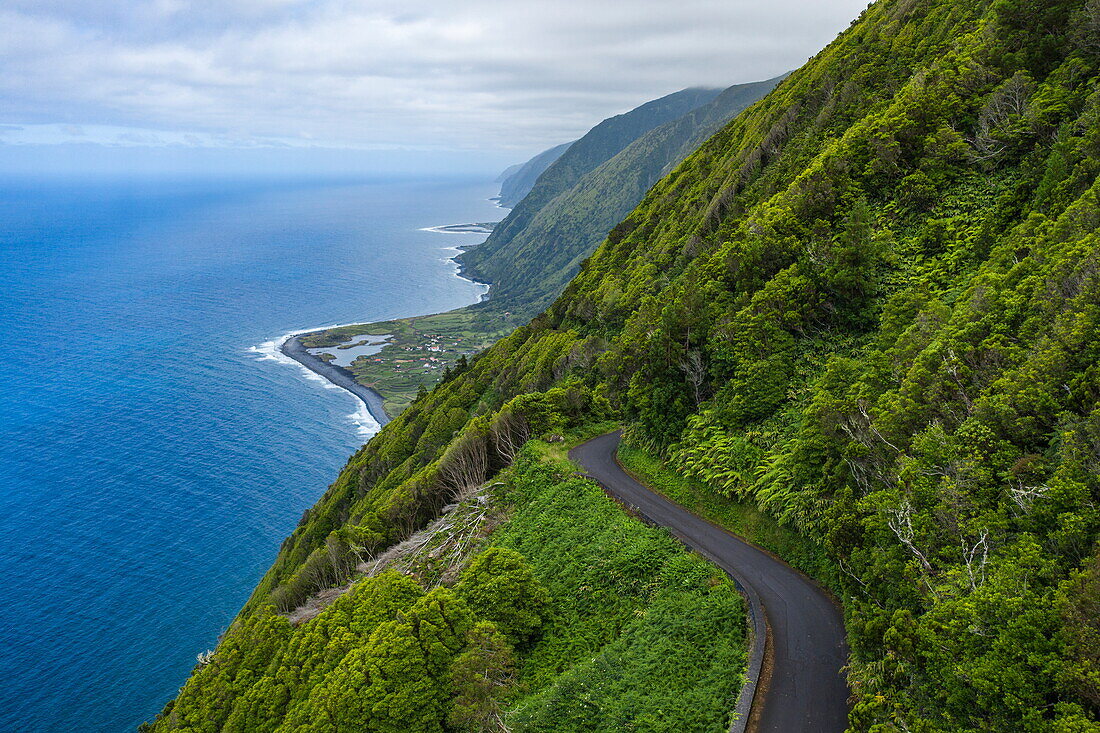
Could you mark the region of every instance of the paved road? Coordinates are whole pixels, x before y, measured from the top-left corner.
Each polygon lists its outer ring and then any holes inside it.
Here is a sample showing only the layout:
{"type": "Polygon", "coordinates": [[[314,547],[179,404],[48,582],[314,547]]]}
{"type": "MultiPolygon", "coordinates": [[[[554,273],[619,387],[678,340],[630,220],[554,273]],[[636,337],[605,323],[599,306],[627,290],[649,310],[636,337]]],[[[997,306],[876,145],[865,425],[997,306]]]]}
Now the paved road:
{"type": "Polygon", "coordinates": [[[779,560],[641,485],[622,470],[614,458],[621,434],[611,432],[570,450],[570,456],[614,496],[657,524],[667,527],[685,544],[711,559],[748,590],[748,595],[762,603],[769,630],[769,660],[773,666],[768,689],[760,689],[753,704],[755,721],[751,729],[759,733],[840,733],[846,729],[849,690],[840,671],[848,656],[841,614],[829,598],[811,579],[779,560]]]}

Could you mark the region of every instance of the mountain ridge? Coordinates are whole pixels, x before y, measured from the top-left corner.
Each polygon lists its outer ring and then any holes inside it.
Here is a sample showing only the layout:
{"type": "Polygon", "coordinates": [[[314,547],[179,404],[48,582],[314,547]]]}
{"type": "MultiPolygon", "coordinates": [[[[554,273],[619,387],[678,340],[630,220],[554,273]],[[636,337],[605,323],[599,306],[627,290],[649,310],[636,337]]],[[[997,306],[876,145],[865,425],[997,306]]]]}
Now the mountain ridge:
{"type": "Polygon", "coordinates": [[[479,307],[497,310],[506,309],[529,318],[547,307],[577,271],[580,260],[589,255],[620,220],[641,200],[647,190],[730,119],[761,98],[788,75],[784,74],[769,80],[733,85],[723,90],[711,100],[638,136],[613,156],[584,174],[572,185],[556,193],[529,218],[521,229],[502,230],[502,234],[456,258],[465,273],[494,282],[489,298],[479,307]]]}
{"type": "Polygon", "coordinates": [[[512,234],[469,248],[458,259],[462,275],[485,283],[491,276],[467,269],[466,258],[476,259],[493,274],[489,297],[481,303],[454,311],[370,325],[340,327],[302,337],[314,347],[331,346],[358,333],[393,334],[392,342],[372,359],[360,359],[350,368],[360,384],[381,391],[389,415],[397,414],[416,396],[421,385],[435,384],[441,374],[432,368],[434,356],[467,354],[486,347],[540,310],[561,292],[580,260],[591,253],[610,230],[639,200],[662,173],[680,160],[724,122],[764,95],[779,78],[716,90],[690,89],[647,103],[627,113],[603,121],[578,141],[576,154],[564,153],[569,171],[558,175],[543,153],[527,163],[548,164],[547,181],[540,178],[530,199],[550,199],[544,206],[525,201],[493,230],[509,227],[512,234]],[[659,120],[687,107],[689,112],[652,127],[659,120]],[[410,353],[427,367],[409,367],[410,353]],[[592,168],[572,184],[570,176],[586,168],[592,168]],[[616,149],[620,151],[600,164],[600,157],[616,149]],[[699,107],[691,106],[710,97],[699,107]]]}
{"type": "MultiPolygon", "coordinates": [[[[557,195],[576,184],[581,177],[616,154],[641,135],[659,125],[674,119],[710,101],[720,93],[721,89],[699,88],[688,88],[645,103],[629,111],[603,120],[572,144],[543,171],[525,197],[518,202],[485,242],[477,248],[482,253],[475,255],[472,249],[457,260],[472,272],[477,273],[478,264],[494,253],[498,246],[498,241],[503,241],[521,231],[538,211],[557,195]]],[[[492,281],[490,273],[475,274],[476,278],[492,281]]]]}

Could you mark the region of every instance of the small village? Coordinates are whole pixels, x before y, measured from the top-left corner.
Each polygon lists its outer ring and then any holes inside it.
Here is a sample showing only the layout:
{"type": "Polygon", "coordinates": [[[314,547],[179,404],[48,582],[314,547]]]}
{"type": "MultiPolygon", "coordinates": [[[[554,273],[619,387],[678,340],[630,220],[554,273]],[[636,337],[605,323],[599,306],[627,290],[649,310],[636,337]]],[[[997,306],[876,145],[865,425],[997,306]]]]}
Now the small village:
{"type": "MultiPolygon", "coordinates": [[[[424,338],[428,339],[427,345],[417,344],[402,345],[388,344],[380,354],[359,357],[356,361],[365,361],[376,364],[393,364],[393,369],[405,369],[416,368],[432,370],[442,370],[450,365],[461,355],[471,356],[474,352],[457,349],[464,337],[456,337],[448,342],[445,336],[438,334],[425,334],[424,338]],[[416,354],[415,358],[394,358],[391,352],[398,352],[404,355],[416,354]]],[[[353,362],[353,371],[359,365],[353,362]]]]}

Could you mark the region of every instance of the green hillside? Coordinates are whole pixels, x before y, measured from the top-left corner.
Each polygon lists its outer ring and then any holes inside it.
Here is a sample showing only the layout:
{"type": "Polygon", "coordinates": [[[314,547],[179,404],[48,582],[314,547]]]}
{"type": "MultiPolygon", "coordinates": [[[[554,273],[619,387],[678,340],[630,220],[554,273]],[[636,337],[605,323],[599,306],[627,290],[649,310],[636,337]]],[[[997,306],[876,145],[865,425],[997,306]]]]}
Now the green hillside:
{"type": "MultiPolygon", "coordinates": [[[[454,311],[373,324],[340,327],[306,337],[311,346],[330,346],[362,333],[393,334],[391,342],[379,355],[358,359],[350,368],[357,381],[380,391],[388,414],[400,414],[417,395],[421,385],[433,386],[445,372],[434,356],[454,361],[458,354],[471,354],[492,344],[555,300],[575,273],[580,260],[592,253],[610,230],[640,201],[648,189],[727,121],[768,92],[779,79],[729,87],[709,102],[654,128],[629,143],[628,138],[649,123],[710,95],[692,89],[650,104],[597,126],[577,144],[584,158],[572,161],[571,169],[588,165],[619,143],[627,146],[568,187],[569,176],[559,175],[550,184],[541,184],[536,196],[550,196],[547,186],[567,186],[522,226],[515,227],[511,236],[487,242],[462,256],[472,258],[479,250],[493,253],[482,260],[484,268],[493,272],[494,283],[491,300],[454,311]]],[[[571,144],[546,151],[511,173],[506,182],[545,168],[571,144]]],[[[526,202],[517,209],[517,217],[530,208],[526,202]]],[[[508,186],[502,185],[502,199],[508,186]]]]}
{"type": "MultiPolygon", "coordinates": [[[[278,629],[228,645],[275,608],[287,612],[356,576],[357,561],[409,536],[514,460],[517,447],[533,436],[552,438],[612,417],[626,425],[632,449],[687,477],[712,516],[741,516],[718,505],[744,503],[800,538],[775,547],[828,584],[842,601],[850,640],[853,731],[1093,731],[1100,714],[1100,215],[1100,2],[880,0],[834,42],[670,172],[611,234],[552,306],[420,398],[358,453],[287,541],[213,661],[194,675],[161,728],[182,727],[183,706],[207,711],[234,682],[208,689],[202,680],[288,644],[278,629]]],[[[518,707],[505,713],[518,723],[536,718],[518,707]]],[[[503,608],[526,607],[521,594],[503,608]]]]}
{"type": "Polygon", "coordinates": [[[742,681],[736,671],[745,666],[745,609],[734,584],[706,562],[685,552],[665,531],[646,527],[625,514],[592,482],[569,477],[569,468],[533,442],[489,490],[473,494],[410,543],[415,547],[383,569],[372,568],[345,593],[287,618],[267,606],[242,617],[223,638],[215,656],[202,660],[178,698],[146,729],[202,731],[382,731],[399,733],[500,730],[505,713],[511,730],[550,731],[627,730],[648,725],[659,710],[664,728],[724,732],[742,681]]]}
{"type": "Polygon", "coordinates": [[[604,120],[567,148],[539,177],[529,192],[496,227],[485,243],[461,255],[457,259],[474,278],[495,283],[500,262],[493,256],[524,229],[541,210],[558,196],[576,185],[581,178],[617,154],[644,134],[656,127],[676,119],[709,102],[721,93],[720,89],[694,88],[682,90],[646,103],[628,112],[604,120]]]}

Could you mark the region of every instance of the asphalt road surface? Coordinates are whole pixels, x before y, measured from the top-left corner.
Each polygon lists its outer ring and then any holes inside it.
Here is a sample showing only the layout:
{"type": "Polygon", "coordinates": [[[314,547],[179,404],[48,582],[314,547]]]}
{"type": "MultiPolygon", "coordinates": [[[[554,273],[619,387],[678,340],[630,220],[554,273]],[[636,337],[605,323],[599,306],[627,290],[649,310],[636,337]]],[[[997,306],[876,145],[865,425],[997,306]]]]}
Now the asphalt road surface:
{"type": "Polygon", "coordinates": [[[738,581],[762,604],[769,629],[767,664],[772,668],[767,686],[757,689],[749,730],[759,733],[840,733],[846,729],[849,691],[841,671],[849,658],[840,610],[814,581],[785,563],[643,486],[623,471],[615,459],[620,433],[609,433],[570,450],[570,458],[581,465],[589,475],[599,481],[610,494],[652,522],[669,528],[683,543],[707,557],[738,581]]]}

